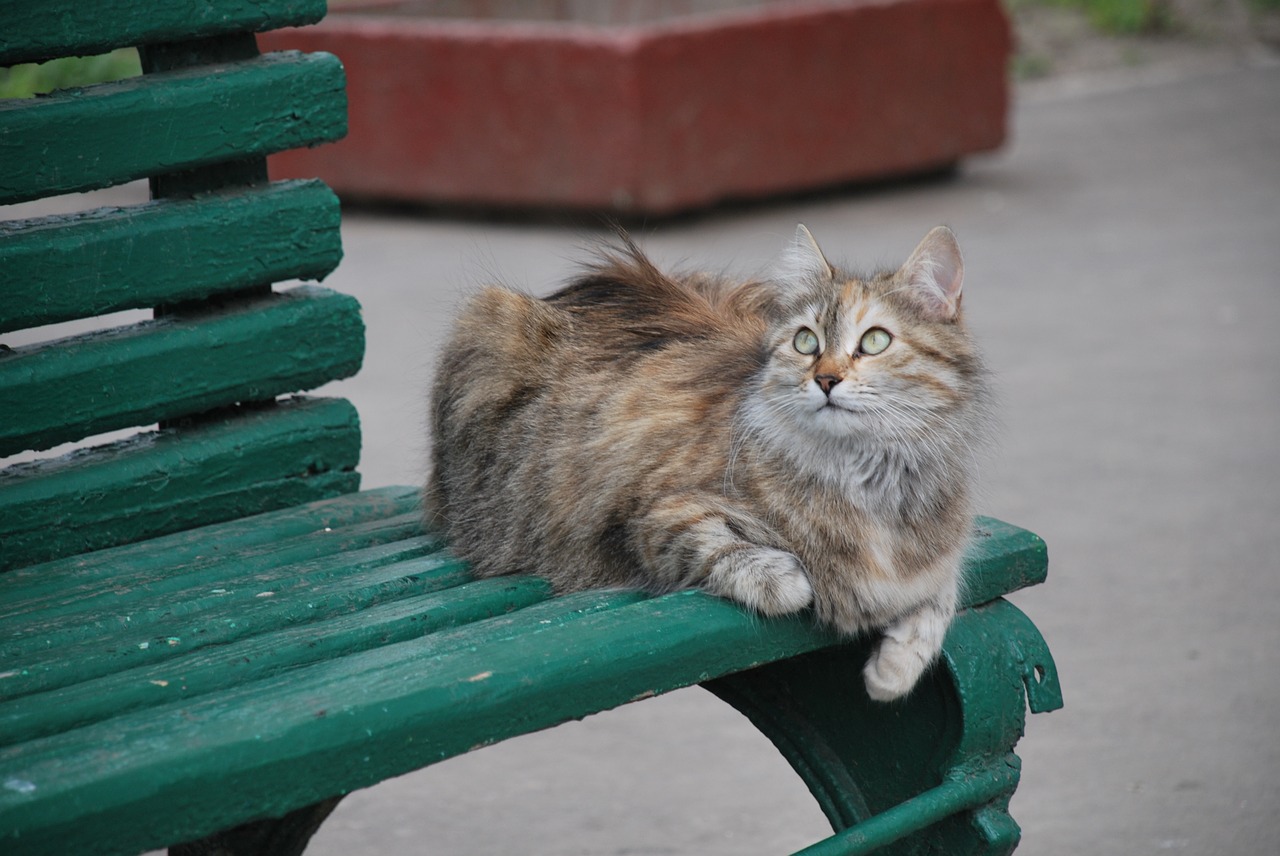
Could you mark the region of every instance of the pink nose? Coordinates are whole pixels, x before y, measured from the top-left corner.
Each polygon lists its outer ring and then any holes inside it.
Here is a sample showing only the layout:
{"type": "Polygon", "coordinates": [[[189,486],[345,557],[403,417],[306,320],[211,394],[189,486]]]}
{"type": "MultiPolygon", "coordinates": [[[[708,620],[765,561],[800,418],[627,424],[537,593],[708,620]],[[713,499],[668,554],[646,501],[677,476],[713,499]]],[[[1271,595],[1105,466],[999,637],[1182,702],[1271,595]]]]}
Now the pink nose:
{"type": "Polygon", "coordinates": [[[825,395],[829,396],[833,387],[841,381],[841,378],[835,375],[827,374],[816,375],[814,380],[822,390],[825,395]]]}

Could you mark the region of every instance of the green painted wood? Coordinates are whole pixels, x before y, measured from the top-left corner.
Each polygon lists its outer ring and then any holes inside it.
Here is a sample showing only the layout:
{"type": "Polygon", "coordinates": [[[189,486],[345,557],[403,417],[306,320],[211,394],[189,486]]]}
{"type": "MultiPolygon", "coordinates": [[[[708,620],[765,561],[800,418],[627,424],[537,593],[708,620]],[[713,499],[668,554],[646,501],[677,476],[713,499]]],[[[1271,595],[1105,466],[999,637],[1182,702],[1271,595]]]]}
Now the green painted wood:
{"type": "Polygon", "coordinates": [[[43,0],[39,3],[6,2],[0,10],[0,66],[70,55],[89,55],[123,47],[244,31],[260,32],[290,26],[301,26],[319,21],[326,12],[326,0],[203,0],[195,4],[187,0],[151,0],[143,5],[133,0],[43,0]]]}
{"type": "MultiPolygon", "coordinates": [[[[255,513],[354,491],[358,487],[359,423],[354,409],[347,401],[297,399],[283,402],[274,408],[213,420],[195,427],[161,431],[51,461],[17,465],[0,474],[0,571],[255,513]]],[[[10,597],[19,597],[14,587],[47,576],[39,569],[0,575],[0,589],[10,587],[10,597]]],[[[47,574],[51,580],[66,580],[58,574],[47,574]]]]}
{"type": "Polygon", "coordinates": [[[0,102],[0,204],[109,186],[150,175],[263,155],[295,147],[340,139],[346,132],[345,76],[340,61],[330,54],[285,52],[244,60],[157,73],[114,83],[59,92],[41,99],[0,102]]]}
{"type": "MultiPolygon", "coordinates": [[[[415,511],[419,507],[420,491],[414,487],[394,486],[339,495],[269,512],[254,513],[148,540],[11,569],[0,575],[0,605],[57,591],[64,586],[86,586],[111,580],[126,572],[132,579],[138,575],[163,576],[167,568],[220,562],[238,563],[262,552],[279,549],[278,544],[301,543],[326,544],[311,536],[320,532],[337,537],[340,550],[346,549],[348,528],[361,526],[415,511]],[[210,544],[218,544],[219,550],[210,550],[210,544]]],[[[294,399],[285,399],[279,406],[292,406],[294,399]]]]}
{"type": "MultiPolygon", "coordinates": [[[[131,581],[148,583],[176,575],[181,568],[211,576],[228,576],[238,567],[250,572],[261,562],[268,567],[392,541],[404,536],[398,521],[409,515],[419,517],[419,489],[397,486],[359,492],[237,518],[148,540],[15,569],[0,575],[0,616],[30,613],[40,608],[36,598],[58,597],[64,591],[113,586],[123,574],[131,581]],[[21,609],[9,609],[8,604],[19,604],[21,609]]],[[[281,402],[280,408],[296,407],[304,400],[290,399],[281,402]]],[[[207,432],[213,430],[207,422],[196,430],[207,432]]],[[[104,479],[108,492],[115,479],[104,479]]]]}
{"type": "Polygon", "coordinates": [[[334,562],[318,562],[298,579],[266,574],[258,591],[210,588],[208,581],[192,602],[159,599],[147,611],[112,610],[84,626],[62,624],[43,633],[37,626],[31,633],[5,641],[0,650],[6,673],[17,669],[21,674],[0,686],[0,697],[51,689],[146,663],[154,663],[210,645],[220,645],[265,632],[355,610],[416,593],[446,589],[470,580],[464,566],[448,555],[423,556],[430,547],[419,538],[352,553],[347,568],[337,568],[334,562]],[[253,603],[255,594],[270,592],[253,603]]]}
{"type": "Polygon", "coordinates": [[[221,292],[292,279],[321,280],[335,268],[342,257],[338,198],[320,181],[289,181],[178,200],[166,200],[129,208],[105,208],[79,214],[0,222],[0,277],[6,284],[0,299],[0,332],[210,296],[221,292]]]}
{"type": "Polygon", "coordinates": [[[21,697],[9,691],[8,683],[22,672],[8,667],[0,675],[0,702],[0,745],[11,745],[179,699],[189,699],[276,675],[300,666],[406,640],[502,614],[545,600],[551,593],[547,583],[527,576],[474,581],[447,591],[413,595],[353,612],[216,646],[206,646],[171,659],[114,672],[48,692],[21,697]],[[4,675],[19,672],[7,680],[4,675]]]}
{"type": "Polygon", "coordinates": [[[0,425],[0,456],[28,449],[38,450],[107,431],[172,419],[240,402],[266,400],[278,395],[303,390],[354,374],[362,362],[364,339],[359,306],[354,298],[312,286],[303,286],[281,293],[233,303],[223,310],[175,316],[0,353],[0,409],[7,417],[0,425]]]}
{"type": "Polygon", "coordinates": [[[239,608],[265,588],[271,579],[281,578],[298,582],[304,576],[313,582],[357,574],[367,559],[375,559],[370,568],[442,550],[441,541],[421,537],[420,514],[412,512],[380,520],[350,525],[338,530],[318,529],[253,548],[229,550],[204,536],[204,553],[187,562],[176,558],[168,567],[149,568],[144,562],[133,564],[123,549],[110,552],[111,574],[104,576],[63,575],[58,568],[72,563],[67,560],[45,564],[40,585],[7,585],[9,578],[0,578],[0,594],[5,595],[0,611],[0,641],[0,649],[25,635],[50,633],[66,624],[84,635],[91,635],[90,629],[81,625],[93,623],[99,612],[121,622],[120,628],[132,630],[154,606],[190,614],[209,605],[230,603],[239,608]],[[218,588],[209,591],[208,579],[219,580],[218,588]],[[113,610],[103,611],[108,602],[113,610]]]}
{"type": "Polygon", "coordinates": [[[978,516],[975,521],[973,533],[966,552],[961,601],[967,605],[981,604],[1018,589],[1045,582],[1048,566],[1047,547],[1043,539],[1031,532],[993,518],[978,516]]]}

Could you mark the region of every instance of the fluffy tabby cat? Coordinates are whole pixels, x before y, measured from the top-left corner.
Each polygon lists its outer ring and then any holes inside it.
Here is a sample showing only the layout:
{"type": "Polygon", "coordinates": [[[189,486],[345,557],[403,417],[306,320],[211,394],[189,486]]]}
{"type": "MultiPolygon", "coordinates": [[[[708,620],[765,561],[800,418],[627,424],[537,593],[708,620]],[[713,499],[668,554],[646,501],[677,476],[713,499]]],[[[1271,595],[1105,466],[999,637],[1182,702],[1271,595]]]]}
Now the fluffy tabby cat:
{"type": "Polygon", "coordinates": [[[662,273],[631,243],[607,252],[588,272],[545,300],[491,286],[466,305],[442,354],[432,402],[433,472],[427,491],[427,514],[481,577],[526,571],[544,575],[561,591],[618,585],[661,591],[697,586],[771,616],[814,606],[817,616],[848,635],[873,628],[883,634],[863,673],[870,696],[885,701],[907,693],[937,653],[955,609],[961,557],[970,526],[976,450],[989,433],[985,373],[961,316],[962,259],[950,229],[931,230],[901,269],[862,279],[832,267],[803,225],[766,280],[738,283],[704,275],[672,276],[662,273]]]}

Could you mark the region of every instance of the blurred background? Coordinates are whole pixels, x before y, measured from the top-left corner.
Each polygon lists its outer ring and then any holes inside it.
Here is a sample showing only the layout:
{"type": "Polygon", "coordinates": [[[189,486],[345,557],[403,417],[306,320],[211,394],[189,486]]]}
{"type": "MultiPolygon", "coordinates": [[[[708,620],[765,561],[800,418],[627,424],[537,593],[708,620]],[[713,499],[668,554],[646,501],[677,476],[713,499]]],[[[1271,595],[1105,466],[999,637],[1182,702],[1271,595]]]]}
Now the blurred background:
{"type": "MultiPolygon", "coordinates": [[[[354,162],[326,161],[326,148],[272,169],[321,173],[344,195],[344,262],[325,284],[358,296],[364,308],[369,347],[363,372],[333,389],[358,405],[364,426],[363,487],[420,482],[425,473],[424,405],[439,342],[459,297],[488,280],[547,294],[570,276],[604,230],[600,214],[620,217],[660,265],[758,274],[803,221],[831,256],[861,270],[898,265],[932,225],[955,229],[966,257],[966,311],[997,377],[1003,423],[1000,451],[986,475],[982,511],[1040,533],[1050,545],[1049,582],[1012,598],[1039,625],[1058,661],[1067,707],[1028,719],[1022,782],[1012,804],[1026,854],[1259,854],[1280,852],[1280,359],[1280,9],[1275,0],[913,0],[875,3],[337,3],[324,25],[262,39],[275,46],[394,33],[463,40],[470,55],[500,49],[459,79],[497,87],[492,104],[461,87],[428,108],[404,101],[440,70],[409,68],[390,48],[334,47],[352,75],[353,138],[329,150],[359,143],[361,105],[387,98],[382,134],[408,129],[407,142],[376,141],[354,162]],[[475,160],[463,159],[439,127],[496,115],[506,101],[526,110],[531,70],[555,75],[554,27],[565,27],[573,56],[556,100],[566,103],[650,69],[668,85],[646,90],[654,101],[598,106],[587,112],[516,114],[515,126],[491,125],[475,160]],[[849,87],[858,109],[819,112],[825,91],[802,90],[770,61],[743,69],[712,35],[719,14],[741,33],[767,22],[791,34],[798,72],[849,87]],[[724,94],[698,112],[664,108],[660,97],[698,97],[679,75],[697,63],[698,77],[724,94]],[[716,133],[758,120],[744,138],[781,134],[764,149],[697,142],[702,120],[716,133]],[[580,185],[556,184],[566,168],[533,169],[530,138],[567,157],[580,185]],[[501,41],[529,51],[515,79],[500,64],[501,41]],[[852,50],[850,41],[881,25],[900,28],[872,49],[852,50]],[[433,178],[391,155],[437,151],[433,178]],[[817,63],[821,34],[854,27],[817,63]],[[519,195],[504,200],[489,188],[469,198],[458,177],[519,195]],[[745,105],[717,113],[716,105],[753,86],[745,105]],[[368,75],[360,65],[381,53],[397,61],[368,75]],[[923,65],[943,71],[942,83],[915,74],[923,65]],[[816,31],[792,21],[799,14],[819,16],[816,31]],[[358,184],[380,171],[390,178],[377,188],[358,184]],[[619,65],[600,73],[582,57],[619,65]]],[[[318,834],[308,853],[728,854],[790,852],[827,834],[824,817],[778,754],[736,713],[696,687],[485,749],[350,796],[318,834]]],[[[0,96],[9,97],[136,73],[136,54],[0,71],[0,96]]],[[[139,201],[146,187],[134,186],[11,208],[7,217],[139,201]]]]}

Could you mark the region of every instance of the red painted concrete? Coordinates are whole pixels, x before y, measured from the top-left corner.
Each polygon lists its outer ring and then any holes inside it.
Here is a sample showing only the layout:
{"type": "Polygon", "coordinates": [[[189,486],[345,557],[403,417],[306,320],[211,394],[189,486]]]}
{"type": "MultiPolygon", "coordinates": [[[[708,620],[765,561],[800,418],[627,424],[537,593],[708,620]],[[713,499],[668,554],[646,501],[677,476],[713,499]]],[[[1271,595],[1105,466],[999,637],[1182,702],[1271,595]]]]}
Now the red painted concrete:
{"type": "Polygon", "coordinates": [[[334,15],[316,27],[265,34],[259,40],[265,49],[327,50],[343,59],[349,78],[351,134],[342,143],[273,157],[274,177],[319,175],[346,196],[438,203],[595,208],[663,214],[731,198],[757,197],[933,168],[1000,145],[1006,135],[1008,26],[998,0],[856,0],[842,4],[777,4],[741,11],[621,26],[334,15]]]}

